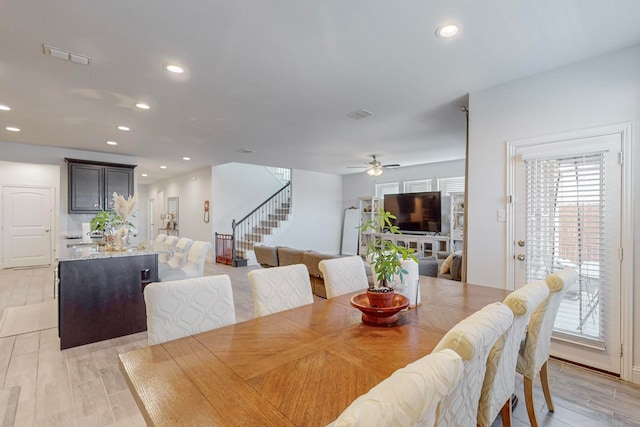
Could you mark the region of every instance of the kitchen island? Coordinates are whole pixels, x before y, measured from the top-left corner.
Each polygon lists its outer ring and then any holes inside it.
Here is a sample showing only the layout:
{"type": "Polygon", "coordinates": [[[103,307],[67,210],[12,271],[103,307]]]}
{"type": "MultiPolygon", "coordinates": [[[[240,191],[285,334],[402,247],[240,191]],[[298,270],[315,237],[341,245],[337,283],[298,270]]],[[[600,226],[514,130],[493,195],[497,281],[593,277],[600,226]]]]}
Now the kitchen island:
{"type": "Polygon", "coordinates": [[[143,292],[144,284],[158,280],[158,251],[145,249],[131,249],[120,252],[109,252],[102,250],[96,244],[81,244],[63,245],[58,253],[58,325],[61,349],[73,347],[140,332],[146,330],[146,313],[143,292]]]}

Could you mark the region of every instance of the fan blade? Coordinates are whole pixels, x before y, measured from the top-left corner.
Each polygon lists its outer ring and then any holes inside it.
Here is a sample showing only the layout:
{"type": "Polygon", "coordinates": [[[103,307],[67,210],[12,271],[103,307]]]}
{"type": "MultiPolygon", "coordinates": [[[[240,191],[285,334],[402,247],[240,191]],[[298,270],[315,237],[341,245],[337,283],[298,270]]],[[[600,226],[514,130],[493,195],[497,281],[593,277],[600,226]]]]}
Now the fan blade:
{"type": "Polygon", "coordinates": [[[364,168],[368,168],[370,166],[349,166],[346,168],[360,168],[360,169],[364,168]]]}
{"type": "Polygon", "coordinates": [[[384,168],[394,168],[402,166],[399,164],[388,164],[386,165],[380,165],[384,168]]]}

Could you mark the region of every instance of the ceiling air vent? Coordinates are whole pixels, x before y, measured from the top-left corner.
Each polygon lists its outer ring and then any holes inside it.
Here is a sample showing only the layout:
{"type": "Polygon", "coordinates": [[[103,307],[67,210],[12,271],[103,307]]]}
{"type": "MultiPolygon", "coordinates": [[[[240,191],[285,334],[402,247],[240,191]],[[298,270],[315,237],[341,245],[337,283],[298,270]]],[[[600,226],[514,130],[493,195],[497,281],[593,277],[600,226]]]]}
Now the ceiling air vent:
{"type": "Polygon", "coordinates": [[[353,111],[345,115],[356,120],[357,120],[369,117],[373,115],[374,115],[374,113],[365,109],[361,109],[353,111]]]}
{"type": "Polygon", "coordinates": [[[83,65],[90,65],[92,62],[92,58],[72,52],[59,48],[47,45],[43,45],[43,50],[44,54],[52,57],[76,63],[83,65]]]}

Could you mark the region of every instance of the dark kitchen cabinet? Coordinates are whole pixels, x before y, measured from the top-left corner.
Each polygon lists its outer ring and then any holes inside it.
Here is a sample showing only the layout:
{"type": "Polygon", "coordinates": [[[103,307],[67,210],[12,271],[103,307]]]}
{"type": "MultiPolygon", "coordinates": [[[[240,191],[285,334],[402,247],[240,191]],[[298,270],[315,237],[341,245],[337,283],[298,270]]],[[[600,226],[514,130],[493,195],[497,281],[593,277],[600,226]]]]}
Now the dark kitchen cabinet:
{"type": "Polygon", "coordinates": [[[126,198],[134,192],[134,165],[129,165],[95,162],[73,159],[65,159],[68,164],[68,213],[96,213],[102,210],[110,210],[113,202],[112,197],[114,192],[122,195],[126,198]]]}

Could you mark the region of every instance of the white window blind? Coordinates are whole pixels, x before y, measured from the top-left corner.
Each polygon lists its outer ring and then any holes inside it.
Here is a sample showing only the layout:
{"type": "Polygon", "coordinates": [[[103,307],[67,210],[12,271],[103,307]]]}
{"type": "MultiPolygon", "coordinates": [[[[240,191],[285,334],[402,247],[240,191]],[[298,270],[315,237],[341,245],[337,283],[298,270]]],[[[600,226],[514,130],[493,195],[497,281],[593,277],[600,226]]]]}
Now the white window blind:
{"type": "Polygon", "coordinates": [[[442,196],[448,196],[452,193],[465,191],[465,176],[461,177],[441,178],[440,177],[437,181],[438,190],[442,192],[442,196]]]}
{"type": "Polygon", "coordinates": [[[426,179],[422,180],[406,181],[404,183],[404,193],[421,192],[426,192],[432,190],[432,179],[426,179]]]}
{"type": "Polygon", "coordinates": [[[604,166],[605,152],[587,155],[550,159],[525,160],[527,173],[526,236],[527,280],[544,279],[550,274],[568,266],[576,269],[579,275],[579,283],[567,292],[561,303],[556,319],[555,331],[602,343],[606,327],[604,323],[607,297],[607,271],[603,269],[605,253],[611,254],[612,248],[606,248],[604,228],[604,166]]]}
{"type": "Polygon", "coordinates": [[[375,184],[375,191],[376,197],[382,199],[385,194],[399,194],[399,182],[392,182],[394,183],[389,183],[375,184]]]}

